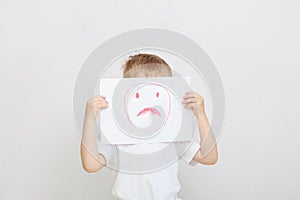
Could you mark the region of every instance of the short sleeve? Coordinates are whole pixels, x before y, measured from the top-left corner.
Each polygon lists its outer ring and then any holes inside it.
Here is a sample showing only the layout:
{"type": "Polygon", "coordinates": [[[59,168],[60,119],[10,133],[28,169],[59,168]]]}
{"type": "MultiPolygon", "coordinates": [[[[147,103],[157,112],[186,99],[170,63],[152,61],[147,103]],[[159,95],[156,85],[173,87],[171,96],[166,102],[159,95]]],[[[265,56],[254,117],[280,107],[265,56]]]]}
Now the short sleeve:
{"type": "Polygon", "coordinates": [[[117,157],[116,159],[117,154],[117,150],[115,145],[105,144],[101,144],[99,137],[97,139],[97,147],[98,153],[101,153],[105,158],[106,162],[106,166],[111,166],[115,164],[117,157]]]}
{"type": "Polygon", "coordinates": [[[179,154],[182,154],[178,156],[182,157],[180,158],[183,160],[187,163],[192,166],[196,166],[198,164],[197,162],[193,160],[193,158],[200,148],[200,141],[196,138],[191,142],[178,142],[177,145],[177,149],[179,154]]]}

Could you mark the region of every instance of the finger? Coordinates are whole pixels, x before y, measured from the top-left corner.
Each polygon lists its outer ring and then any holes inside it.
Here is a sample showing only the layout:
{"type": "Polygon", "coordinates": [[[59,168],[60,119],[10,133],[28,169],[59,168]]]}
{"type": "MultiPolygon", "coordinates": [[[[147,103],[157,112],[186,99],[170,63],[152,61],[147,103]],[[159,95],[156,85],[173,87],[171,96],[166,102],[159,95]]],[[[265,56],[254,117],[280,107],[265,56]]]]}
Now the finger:
{"type": "Polygon", "coordinates": [[[97,101],[107,101],[106,98],[98,97],[100,98],[95,98],[92,100],[97,101]]]}
{"type": "Polygon", "coordinates": [[[101,111],[99,110],[108,108],[108,104],[107,106],[103,106],[98,108],[99,107],[95,107],[94,109],[95,113],[97,111],[101,111]]]}
{"type": "Polygon", "coordinates": [[[106,96],[102,95],[98,95],[94,96],[94,99],[106,99],[106,96]]]}
{"type": "Polygon", "coordinates": [[[108,103],[106,102],[99,102],[94,104],[95,107],[98,107],[101,106],[99,107],[104,106],[108,106],[108,103]]]}
{"type": "Polygon", "coordinates": [[[108,104],[108,101],[104,100],[100,100],[102,101],[96,101],[92,102],[95,104],[99,104],[103,103],[108,104]]]}
{"type": "Polygon", "coordinates": [[[105,102],[100,102],[95,104],[94,103],[94,107],[97,107],[108,106],[109,104],[105,102]]]}
{"type": "Polygon", "coordinates": [[[104,99],[99,99],[97,100],[92,101],[95,103],[103,102],[108,103],[108,101],[104,99]]]}
{"type": "Polygon", "coordinates": [[[195,103],[188,103],[190,104],[186,104],[185,103],[184,108],[188,109],[192,109],[196,107],[198,105],[195,103]]]}
{"type": "Polygon", "coordinates": [[[106,105],[95,106],[94,109],[97,110],[104,108],[107,108],[109,105],[106,104],[106,105]]]}
{"type": "Polygon", "coordinates": [[[189,91],[184,94],[186,95],[193,95],[197,97],[201,97],[202,96],[198,93],[193,91],[189,91]]]}
{"type": "Polygon", "coordinates": [[[105,102],[109,102],[107,100],[103,99],[94,99],[93,101],[94,103],[105,102]]]}
{"type": "Polygon", "coordinates": [[[189,98],[182,101],[183,104],[193,103],[197,103],[198,101],[198,99],[196,98],[189,98]]]}
{"type": "Polygon", "coordinates": [[[190,98],[194,98],[198,97],[194,94],[187,94],[183,96],[183,98],[184,100],[190,98]]]}
{"type": "Polygon", "coordinates": [[[106,98],[106,96],[104,95],[96,95],[93,97],[97,97],[106,98]]]}

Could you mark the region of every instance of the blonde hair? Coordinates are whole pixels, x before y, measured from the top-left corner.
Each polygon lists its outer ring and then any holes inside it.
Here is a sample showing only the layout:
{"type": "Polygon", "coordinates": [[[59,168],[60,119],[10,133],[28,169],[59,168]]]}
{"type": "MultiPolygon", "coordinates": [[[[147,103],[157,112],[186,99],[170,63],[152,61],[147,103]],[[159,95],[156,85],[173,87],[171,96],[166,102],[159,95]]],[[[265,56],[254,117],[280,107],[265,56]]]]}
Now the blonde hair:
{"type": "Polygon", "coordinates": [[[172,76],[172,71],[170,67],[163,59],[156,55],[150,54],[135,54],[137,55],[130,56],[123,66],[123,78],[130,78],[137,77],[140,75],[147,77],[163,77],[172,76]]]}

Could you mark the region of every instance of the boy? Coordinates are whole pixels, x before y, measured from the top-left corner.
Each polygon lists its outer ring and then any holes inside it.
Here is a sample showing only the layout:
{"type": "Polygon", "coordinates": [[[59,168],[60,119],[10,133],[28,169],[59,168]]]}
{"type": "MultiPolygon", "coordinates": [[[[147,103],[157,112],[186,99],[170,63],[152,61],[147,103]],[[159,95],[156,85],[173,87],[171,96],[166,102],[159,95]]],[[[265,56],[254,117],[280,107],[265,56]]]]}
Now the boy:
{"type": "MultiPolygon", "coordinates": [[[[114,181],[113,194],[117,199],[126,200],[179,200],[176,195],[180,189],[180,184],[178,178],[178,161],[173,164],[159,171],[147,174],[127,174],[119,171],[114,181]]],[[[197,119],[200,138],[200,143],[194,140],[191,146],[182,157],[185,161],[194,166],[197,163],[208,165],[212,165],[216,163],[218,158],[217,145],[204,109],[204,98],[197,93],[189,91],[185,95],[182,100],[183,106],[187,109],[191,109],[197,119]]],[[[96,96],[87,102],[86,109],[81,146],[81,156],[83,168],[89,173],[98,171],[104,167],[108,161],[112,159],[112,150],[103,148],[96,142],[96,119],[101,109],[106,109],[110,103],[106,101],[105,96],[96,96]]],[[[158,56],[150,54],[138,54],[130,57],[123,67],[123,78],[152,77],[168,77],[172,76],[172,72],[168,64],[158,56]]]]}

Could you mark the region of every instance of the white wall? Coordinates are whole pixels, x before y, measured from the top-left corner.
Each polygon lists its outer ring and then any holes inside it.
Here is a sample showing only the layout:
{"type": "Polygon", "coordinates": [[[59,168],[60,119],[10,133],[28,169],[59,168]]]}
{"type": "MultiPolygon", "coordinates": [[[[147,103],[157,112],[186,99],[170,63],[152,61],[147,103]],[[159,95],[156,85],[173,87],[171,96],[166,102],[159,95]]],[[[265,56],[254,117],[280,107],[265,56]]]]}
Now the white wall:
{"type": "Polygon", "coordinates": [[[76,77],[81,65],[92,50],[107,39],[121,32],[144,27],[158,27],[171,29],[186,35],[200,44],[214,61],[223,80],[227,99],[227,114],[223,135],[219,142],[220,158],[216,166],[200,166],[192,168],[182,163],[180,174],[183,186],[180,194],[184,200],[209,199],[217,200],[248,199],[299,199],[300,172],[299,149],[298,142],[300,138],[299,118],[300,82],[298,77],[300,73],[299,51],[300,47],[299,12],[300,3],[296,0],[276,1],[267,0],[190,1],[123,1],[119,0],[107,1],[29,1],[1,0],[0,5],[0,82],[1,99],[0,170],[0,200],[23,199],[30,200],[41,199],[45,200],[62,199],[85,200],[112,199],[110,192],[111,182],[108,168],[96,174],[86,174],[80,165],[79,139],[74,128],[72,109],[72,94],[76,77]]]}

